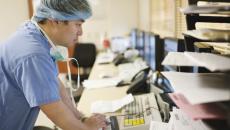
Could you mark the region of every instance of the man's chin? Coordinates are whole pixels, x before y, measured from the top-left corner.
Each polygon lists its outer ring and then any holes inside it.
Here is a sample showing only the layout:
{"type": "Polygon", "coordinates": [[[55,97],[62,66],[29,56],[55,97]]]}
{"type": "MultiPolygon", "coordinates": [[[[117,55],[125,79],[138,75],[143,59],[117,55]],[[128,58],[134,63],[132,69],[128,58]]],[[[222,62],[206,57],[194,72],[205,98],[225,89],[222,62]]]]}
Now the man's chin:
{"type": "Polygon", "coordinates": [[[78,39],[74,39],[73,41],[73,45],[74,44],[78,43],[78,39]]]}
{"type": "Polygon", "coordinates": [[[75,46],[74,45],[78,42],[71,42],[73,43],[69,43],[68,46],[69,47],[75,46]]]}

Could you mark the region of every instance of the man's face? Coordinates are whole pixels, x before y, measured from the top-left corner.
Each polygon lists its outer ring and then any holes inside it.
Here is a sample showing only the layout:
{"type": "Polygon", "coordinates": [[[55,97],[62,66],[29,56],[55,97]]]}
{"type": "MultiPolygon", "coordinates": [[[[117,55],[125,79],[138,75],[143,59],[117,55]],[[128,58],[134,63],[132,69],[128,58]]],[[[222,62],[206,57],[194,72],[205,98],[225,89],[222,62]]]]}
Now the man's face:
{"type": "Polygon", "coordinates": [[[57,29],[55,37],[56,37],[56,44],[61,45],[67,47],[71,46],[78,42],[78,37],[82,35],[82,27],[83,21],[81,20],[76,20],[74,21],[62,22],[58,22],[56,27],[58,27],[55,29],[57,29]]]}

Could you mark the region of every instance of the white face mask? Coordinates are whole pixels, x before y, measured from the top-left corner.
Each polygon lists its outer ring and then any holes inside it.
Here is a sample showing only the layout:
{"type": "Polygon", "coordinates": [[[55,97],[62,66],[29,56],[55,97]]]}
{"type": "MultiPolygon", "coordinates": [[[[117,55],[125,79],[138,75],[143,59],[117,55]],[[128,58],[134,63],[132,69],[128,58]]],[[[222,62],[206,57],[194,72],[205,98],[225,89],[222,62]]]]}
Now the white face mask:
{"type": "Polygon", "coordinates": [[[54,46],[56,47],[52,47],[50,50],[50,55],[57,61],[64,61],[68,60],[68,49],[66,47],[60,46],[54,46]]]}

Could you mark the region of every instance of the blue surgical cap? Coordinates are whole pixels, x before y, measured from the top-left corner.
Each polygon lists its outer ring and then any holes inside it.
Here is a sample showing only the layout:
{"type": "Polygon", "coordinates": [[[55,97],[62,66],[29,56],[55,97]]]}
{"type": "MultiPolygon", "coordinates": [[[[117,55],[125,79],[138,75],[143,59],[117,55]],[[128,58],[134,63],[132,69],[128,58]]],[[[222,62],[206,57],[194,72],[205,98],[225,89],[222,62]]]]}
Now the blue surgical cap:
{"type": "Polygon", "coordinates": [[[41,21],[45,19],[51,19],[64,21],[77,20],[85,20],[91,16],[92,15],[92,11],[90,6],[87,1],[88,0],[41,0],[39,4],[36,8],[34,15],[32,19],[37,22],[41,21]]]}

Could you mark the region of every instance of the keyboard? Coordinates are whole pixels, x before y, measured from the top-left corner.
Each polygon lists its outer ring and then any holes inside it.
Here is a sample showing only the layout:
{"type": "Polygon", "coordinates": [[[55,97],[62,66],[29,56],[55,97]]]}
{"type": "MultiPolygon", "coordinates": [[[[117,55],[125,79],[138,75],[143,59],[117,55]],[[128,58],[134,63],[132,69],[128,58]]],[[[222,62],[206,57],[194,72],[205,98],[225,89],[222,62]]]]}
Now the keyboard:
{"type": "Polygon", "coordinates": [[[117,116],[112,116],[109,118],[111,123],[111,125],[109,128],[109,129],[114,130],[149,130],[150,123],[152,120],[162,122],[162,119],[159,110],[154,93],[148,93],[150,94],[145,94],[134,96],[134,102],[131,103],[122,108],[122,114],[117,116]]]}

